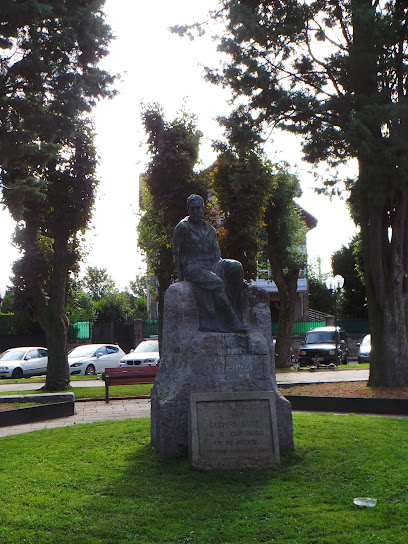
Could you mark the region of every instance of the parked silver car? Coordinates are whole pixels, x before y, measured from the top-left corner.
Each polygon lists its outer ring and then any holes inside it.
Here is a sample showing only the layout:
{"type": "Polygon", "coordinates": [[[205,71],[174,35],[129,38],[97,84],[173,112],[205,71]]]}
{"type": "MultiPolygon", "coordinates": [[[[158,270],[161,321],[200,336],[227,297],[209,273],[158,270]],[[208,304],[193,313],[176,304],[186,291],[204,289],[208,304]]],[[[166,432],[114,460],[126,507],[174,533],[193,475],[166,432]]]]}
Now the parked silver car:
{"type": "Polygon", "coordinates": [[[26,378],[39,375],[45,375],[47,371],[48,357],[48,352],[46,348],[42,347],[15,347],[7,350],[0,354],[0,377],[5,378],[26,378]]]}
{"type": "Polygon", "coordinates": [[[86,344],[74,348],[68,355],[68,360],[70,375],[91,375],[100,374],[105,371],[105,368],[114,368],[119,367],[120,360],[125,354],[123,350],[117,345],[113,344],[86,344]]]}

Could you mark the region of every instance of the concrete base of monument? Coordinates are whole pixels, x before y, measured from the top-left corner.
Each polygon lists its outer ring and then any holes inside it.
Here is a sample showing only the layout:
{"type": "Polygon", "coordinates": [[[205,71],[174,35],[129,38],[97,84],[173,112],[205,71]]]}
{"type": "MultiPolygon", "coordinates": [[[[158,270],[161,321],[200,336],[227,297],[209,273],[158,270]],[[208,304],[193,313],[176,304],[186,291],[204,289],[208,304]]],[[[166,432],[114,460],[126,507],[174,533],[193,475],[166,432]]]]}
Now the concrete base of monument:
{"type": "MultiPolygon", "coordinates": [[[[273,348],[271,335],[269,301],[266,293],[261,289],[248,286],[245,291],[244,321],[249,333],[241,334],[199,331],[198,313],[191,284],[187,282],[180,282],[170,286],[166,293],[164,308],[164,330],[161,356],[160,369],[151,392],[151,441],[162,457],[168,457],[187,453],[189,449],[189,414],[192,394],[204,394],[268,392],[269,398],[273,397],[276,414],[276,433],[280,452],[293,450],[293,434],[291,405],[279,391],[276,384],[273,348]]],[[[272,455],[276,463],[276,453],[272,455]]]]}

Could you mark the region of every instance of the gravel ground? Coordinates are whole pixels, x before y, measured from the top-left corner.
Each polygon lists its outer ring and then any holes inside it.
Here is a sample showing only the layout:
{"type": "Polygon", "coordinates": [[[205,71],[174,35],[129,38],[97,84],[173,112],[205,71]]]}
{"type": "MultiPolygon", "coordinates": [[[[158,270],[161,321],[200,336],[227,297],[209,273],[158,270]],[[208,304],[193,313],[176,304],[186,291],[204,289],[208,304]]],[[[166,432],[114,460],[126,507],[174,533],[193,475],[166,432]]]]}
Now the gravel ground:
{"type": "Polygon", "coordinates": [[[313,384],[308,384],[297,386],[286,387],[281,389],[282,394],[291,395],[314,396],[350,397],[355,398],[357,397],[374,398],[408,399],[408,386],[392,388],[384,387],[373,388],[367,386],[367,382],[362,381],[356,382],[317,383],[313,384]]]}

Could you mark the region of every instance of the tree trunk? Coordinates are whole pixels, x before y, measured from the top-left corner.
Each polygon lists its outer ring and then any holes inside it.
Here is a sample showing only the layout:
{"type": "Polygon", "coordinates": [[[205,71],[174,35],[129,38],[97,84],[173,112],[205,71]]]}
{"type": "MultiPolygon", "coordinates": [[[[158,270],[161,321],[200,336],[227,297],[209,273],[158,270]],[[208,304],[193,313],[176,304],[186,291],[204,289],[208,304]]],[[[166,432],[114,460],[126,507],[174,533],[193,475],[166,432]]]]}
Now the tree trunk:
{"type": "Polygon", "coordinates": [[[350,54],[352,82],[355,94],[355,114],[358,126],[362,127],[360,141],[356,142],[359,165],[359,177],[356,186],[358,194],[368,311],[371,329],[370,386],[402,386],[408,384],[407,303],[408,275],[408,229],[407,218],[408,198],[404,158],[406,154],[406,138],[394,133],[396,127],[402,127],[403,122],[391,124],[390,138],[383,138],[382,131],[385,118],[377,113],[375,109],[366,105],[385,104],[385,95],[380,96],[378,82],[378,49],[375,42],[376,8],[372,0],[352,0],[353,46],[350,54]]]}
{"type": "MultiPolygon", "coordinates": [[[[365,276],[369,317],[371,330],[372,345],[370,363],[369,385],[394,387],[408,385],[408,347],[407,336],[408,268],[407,264],[408,254],[408,193],[399,191],[391,202],[377,197],[367,197],[367,193],[362,193],[360,198],[361,214],[361,231],[365,264],[365,276]]],[[[360,174],[364,180],[366,166],[363,161],[360,161],[360,174]]]]}
{"type": "Polygon", "coordinates": [[[51,319],[51,311],[48,324],[45,328],[45,332],[48,350],[48,364],[46,382],[43,389],[47,391],[61,391],[70,389],[70,380],[68,363],[67,358],[67,327],[64,319],[60,316],[56,315],[54,320],[51,319]]]}
{"type": "Polygon", "coordinates": [[[299,270],[292,270],[286,273],[282,271],[280,264],[276,258],[271,256],[269,260],[271,268],[272,276],[279,292],[280,303],[279,312],[279,319],[275,352],[275,366],[278,368],[286,368],[290,367],[290,354],[292,342],[292,338],[295,313],[297,282],[299,274],[299,270]]]}
{"type": "Polygon", "coordinates": [[[27,288],[27,300],[31,309],[41,325],[46,337],[48,352],[48,362],[46,380],[43,390],[52,391],[68,390],[70,386],[69,371],[67,357],[67,337],[68,323],[65,312],[67,274],[70,264],[67,240],[63,237],[59,240],[55,240],[53,246],[53,265],[51,269],[50,289],[47,298],[41,284],[45,280],[40,277],[38,271],[42,267],[38,265],[44,257],[38,249],[38,237],[39,227],[36,218],[27,217],[26,222],[26,237],[23,273],[27,288]]]}
{"type": "Polygon", "coordinates": [[[54,241],[54,258],[49,300],[47,306],[47,314],[43,320],[43,326],[47,341],[48,353],[48,364],[46,382],[43,390],[52,391],[60,391],[70,389],[70,379],[68,362],[67,357],[67,342],[68,322],[65,311],[66,299],[66,289],[67,273],[69,265],[68,258],[67,241],[63,239],[54,241]]]}

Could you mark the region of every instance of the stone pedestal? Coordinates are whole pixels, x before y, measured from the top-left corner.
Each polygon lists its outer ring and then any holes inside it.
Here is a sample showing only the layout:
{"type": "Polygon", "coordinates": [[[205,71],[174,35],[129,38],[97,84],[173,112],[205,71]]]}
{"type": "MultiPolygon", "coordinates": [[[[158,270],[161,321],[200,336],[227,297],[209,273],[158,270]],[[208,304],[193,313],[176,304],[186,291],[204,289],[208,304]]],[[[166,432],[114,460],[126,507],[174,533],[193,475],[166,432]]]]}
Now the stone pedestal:
{"type": "Polygon", "coordinates": [[[164,458],[187,452],[189,441],[188,435],[190,399],[193,393],[272,392],[275,403],[279,448],[281,452],[293,450],[293,434],[291,405],[279,392],[276,384],[269,303],[266,292],[256,287],[249,286],[245,288],[244,322],[248,330],[248,334],[203,332],[199,331],[199,319],[192,287],[188,282],[180,282],[170,286],[165,295],[164,314],[164,327],[160,368],[151,393],[151,443],[164,458]]]}

